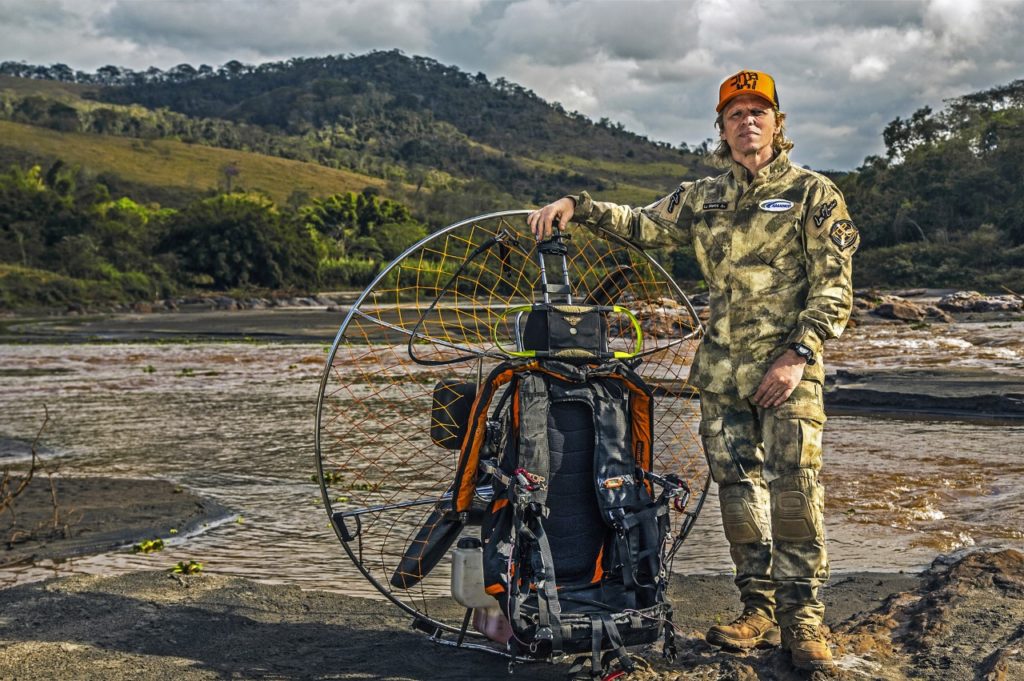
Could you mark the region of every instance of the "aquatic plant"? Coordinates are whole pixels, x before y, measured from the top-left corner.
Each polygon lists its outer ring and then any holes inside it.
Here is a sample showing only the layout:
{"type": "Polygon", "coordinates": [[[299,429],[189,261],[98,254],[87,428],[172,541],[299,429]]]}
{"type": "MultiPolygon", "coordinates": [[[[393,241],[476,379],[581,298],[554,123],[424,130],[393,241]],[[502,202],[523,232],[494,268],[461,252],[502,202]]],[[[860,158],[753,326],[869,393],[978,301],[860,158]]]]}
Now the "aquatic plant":
{"type": "Polygon", "coordinates": [[[176,574],[199,574],[203,569],[203,564],[199,562],[190,560],[186,563],[185,561],[180,561],[175,565],[169,569],[170,572],[176,574]]]}
{"type": "Polygon", "coordinates": [[[149,553],[161,551],[165,548],[165,544],[162,538],[156,538],[149,540],[145,540],[139,543],[133,544],[133,552],[138,553],[149,553]]]}

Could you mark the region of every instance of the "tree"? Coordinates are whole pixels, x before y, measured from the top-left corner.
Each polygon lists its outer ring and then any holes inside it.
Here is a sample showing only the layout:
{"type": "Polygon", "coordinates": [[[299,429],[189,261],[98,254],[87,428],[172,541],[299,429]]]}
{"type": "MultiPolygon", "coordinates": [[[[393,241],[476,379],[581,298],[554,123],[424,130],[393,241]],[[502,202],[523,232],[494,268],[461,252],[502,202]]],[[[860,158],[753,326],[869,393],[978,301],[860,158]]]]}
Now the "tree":
{"type": "Polygon", "coordinates": [[[389,222],[377,227],[373,234],[384,258],[390,261],[399,255],[409,246],[426,236],[426,230],[421,224],[409,221],[400,223],[389,222]]]}
{"type": "Polygon", "coordinates": [[[283,219],[273,204],[263,197],[240,194],[219,196],[194,203],[177,215],[171,222],[168,234],[158,247],[158,252],[173,253],[181,270],[191,275],[209,275],[216,287],[227,288],[252,285],[275,288],[291,286],[316,287],[317,263],[315,247],[307,232],[299,225],[283,219]]]}

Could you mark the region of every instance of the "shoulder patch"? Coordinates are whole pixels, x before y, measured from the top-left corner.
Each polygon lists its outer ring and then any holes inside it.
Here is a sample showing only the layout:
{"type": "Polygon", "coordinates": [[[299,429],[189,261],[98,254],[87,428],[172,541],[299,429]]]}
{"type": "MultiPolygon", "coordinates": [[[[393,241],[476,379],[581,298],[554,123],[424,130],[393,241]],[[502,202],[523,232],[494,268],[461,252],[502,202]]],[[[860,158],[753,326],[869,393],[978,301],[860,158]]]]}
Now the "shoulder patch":
{"type": "Polygon", "coordinates": [[[859,239],[859,232],[851,220],[837,220],[832,226],[829,233],[830,239],[840,251],[844,251],[848,248],[856,245],[859,239]]]}
{"type": "Polygon", "coordinates": [[[670,196],[667,208],[667,212],[670,214],[673,212],[680,202],[683,189],[681,184],[670,196]]]}
{"type": "Polygon", "coordinates": [[[825,221],[829,218],[838,204],[837,198],[820,205],[813,218],[816,228],[820,228],[825,221]]]}
{"type": "Polygon", "coordinates": [[[759,203],[759,207],[766,212],[785,212],[793,208],[794,204],[788,200],[775,198],[762,201],[759,203]]]}

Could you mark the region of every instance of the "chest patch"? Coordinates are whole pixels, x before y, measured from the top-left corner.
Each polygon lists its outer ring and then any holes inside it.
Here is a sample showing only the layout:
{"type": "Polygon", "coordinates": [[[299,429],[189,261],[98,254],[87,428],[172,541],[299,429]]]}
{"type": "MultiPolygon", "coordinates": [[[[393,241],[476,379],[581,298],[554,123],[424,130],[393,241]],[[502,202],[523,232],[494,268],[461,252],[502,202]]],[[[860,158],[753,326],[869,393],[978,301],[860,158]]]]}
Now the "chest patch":
{"type": "Polygon", "coordinates": [[[728,207],[728,202],[722,201],[711,201],[707,202],[704,202],[702,208],[704,210],[726,210],[728,207]]]}
{"type": "Polygon", "coordinates": [[[832,241],[841,252],[852,246],[857,242],[859,234],[858,230],[850,220],[839,220],[833,223],[829,234],[832,241]]]}
{"type": "Polygon", "coordinates": [[[793,202],[783,199],[768,199],[759,203],[760,209],[767,212],[786,212],[793,208],[793,202]]]}

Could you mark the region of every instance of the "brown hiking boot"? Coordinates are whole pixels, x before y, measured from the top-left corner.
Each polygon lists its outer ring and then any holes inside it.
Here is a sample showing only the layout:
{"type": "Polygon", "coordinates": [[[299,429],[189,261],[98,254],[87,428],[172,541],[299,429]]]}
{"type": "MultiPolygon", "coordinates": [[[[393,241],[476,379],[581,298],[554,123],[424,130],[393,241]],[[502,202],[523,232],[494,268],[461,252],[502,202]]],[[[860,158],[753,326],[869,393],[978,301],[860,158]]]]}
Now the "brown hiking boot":
{"type": "Polygon", "coordinates": [[[801,670],[814,671],[830,671],[836,668],[829,648],[824,637],[820,632],[819,627],[807,624],[799,624],[792,627],[786,627],[783,631],[783,639],[784,647],[790,651],[793,666],[801,670]]]}
{"type": "Polygon", "coordinates": [[[778,626],[775,622],[752,610],[746,610],[730,624],[724,625],[716,625],[710,628],[705,638],[711,644],[726,648],[741,649],[764,648],[778,646],[780,642],[780,631],[778,626]]]}

